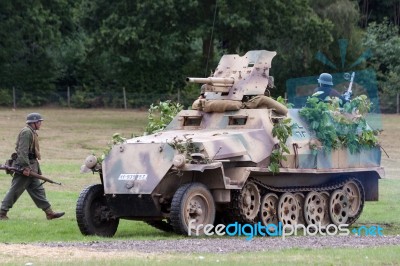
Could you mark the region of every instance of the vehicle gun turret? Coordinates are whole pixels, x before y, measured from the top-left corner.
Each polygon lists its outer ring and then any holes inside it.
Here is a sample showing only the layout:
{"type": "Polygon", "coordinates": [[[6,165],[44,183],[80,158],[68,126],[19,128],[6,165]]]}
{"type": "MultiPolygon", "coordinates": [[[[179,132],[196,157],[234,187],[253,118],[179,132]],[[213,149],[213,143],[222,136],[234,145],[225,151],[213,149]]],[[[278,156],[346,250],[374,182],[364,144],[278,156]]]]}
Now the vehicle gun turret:
{"type": "Polygon", "coordinates": [[[185,80],[189,82],[205,84],[207,85],[205,89],[207,99],[212,100],[242,100],[244,96],[264,95],[265,90],[271,82],[271,78],[269,75],[269,71],[273,57],[277,54],[274,52],[264,50],[248,51],[243,57],[236,54],[223,55],[217,67],[211,77],[205,78],[197,78],[189,77],[185,80]]]}

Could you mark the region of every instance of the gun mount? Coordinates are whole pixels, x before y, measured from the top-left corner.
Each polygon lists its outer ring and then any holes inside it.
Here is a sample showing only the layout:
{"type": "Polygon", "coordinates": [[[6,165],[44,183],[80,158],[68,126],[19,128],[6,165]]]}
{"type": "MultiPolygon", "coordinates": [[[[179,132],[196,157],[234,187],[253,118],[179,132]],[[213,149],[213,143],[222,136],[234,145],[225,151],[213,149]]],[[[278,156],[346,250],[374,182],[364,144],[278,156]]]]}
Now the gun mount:
{"type": "Polygon", "coordinates": [[[241,101],[244,96],[264,95],[264,93],[271,81],[269,74],[272,60],[276,54],[276,52],[261,50],[247,52],[243,57],[236,54],[223,55],[220,61],[212,76],[207,78],[196,78],[188,77],[185,81],[196,83],[208,84],[205,89],[206,95],[206,99],[211,100],[234,100],[241,101]]]}

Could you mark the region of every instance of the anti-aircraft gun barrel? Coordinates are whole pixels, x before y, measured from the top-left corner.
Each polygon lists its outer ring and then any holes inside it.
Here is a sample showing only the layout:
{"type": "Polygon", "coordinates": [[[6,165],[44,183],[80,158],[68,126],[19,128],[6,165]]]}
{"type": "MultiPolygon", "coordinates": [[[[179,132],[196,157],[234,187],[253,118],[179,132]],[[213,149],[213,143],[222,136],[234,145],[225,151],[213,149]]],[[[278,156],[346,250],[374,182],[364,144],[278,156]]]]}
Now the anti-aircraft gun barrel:
{"type": "Polygon", "coordinates": [[[197,78],[187,77],[186,80],[188,82],[205,84],[223,86],[230,86],[236,81],[232,78],[218,78],[214,77],[202,78],[197,78]]]}

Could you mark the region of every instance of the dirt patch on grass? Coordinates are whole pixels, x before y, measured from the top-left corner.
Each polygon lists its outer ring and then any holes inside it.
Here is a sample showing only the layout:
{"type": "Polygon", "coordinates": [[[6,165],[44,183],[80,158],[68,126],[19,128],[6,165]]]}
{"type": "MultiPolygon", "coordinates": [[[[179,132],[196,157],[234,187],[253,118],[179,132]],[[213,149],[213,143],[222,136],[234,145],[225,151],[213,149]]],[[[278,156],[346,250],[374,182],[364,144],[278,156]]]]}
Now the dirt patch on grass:
{"type": "Polygon", "coordinates": [[[2,243],[0,246],[0,250],[1,264],[7,264],[21,262],[27,265],[35,265],[39,263],[51,263],[51,261],[57,262],[80,261],[96,260],[101,261],[107,260],[111,258],[115,259],[122,258],[148,258],[153,257],[153,255],[135,251],[123,252],[127,250],[110,250],[106,252],[103,250],[97,250],[94,248],[89,248],[65,246],[43,246],[28,244],[6,244],[2,243]]]}

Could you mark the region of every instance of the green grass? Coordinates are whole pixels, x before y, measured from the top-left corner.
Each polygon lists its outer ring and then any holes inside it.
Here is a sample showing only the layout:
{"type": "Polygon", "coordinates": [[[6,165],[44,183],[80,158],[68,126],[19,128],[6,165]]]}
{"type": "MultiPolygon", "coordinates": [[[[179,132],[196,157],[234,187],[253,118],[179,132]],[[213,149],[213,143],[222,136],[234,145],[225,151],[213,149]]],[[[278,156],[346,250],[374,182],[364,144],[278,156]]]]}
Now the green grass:
{"type": "Polygon", "coordinates": [[[398,215],[400,212],[400,193],[399,195],[400,187],[400,180],[396,179],[383,179],[379,181],[379,189],[380,197],[379,201],[371,202],[366,202],[363,213],[357,221],[355,226],[379,224],[384,230],[384,235],[396,235],[400,234],[400,215],[398,215]]]}
{"type": "MultiPolygon", "coordinates": [[[[43,212],[35,206],[28,194],[25,192],[9,213],[10,220],[0,222],[0,243],[35,243],[40,242],[113,240],[120,239],[150,240],[163,239],[175,239],[184,237],[158,231],[142,222],[121,220],[117,233],[113,239],[107,239],[91,236],[82,236],[76,223],[75,212],[76,202],[81,190],[90,184],[99,183],[98,175],[80,174],[80,167],[87,155],[93,152],[99,155],[107,145],[113,133],[118,132],[125,136],[140,133],[144,130],[147,112],[108,110],[71,110],[67,109],[19,110],[15,111],[0,109],[0,114],[4,119],[0,120],[0,160],[5,161],[13,150],[16,136],[24,123],[26,114],[33,111],[38,111],[44,115],[45,119],[43,127],[39,132],[43,159],[41,164],[44,175],[62,183],[63,186],[45,184],[47,195],[55,211],[66,211],[66,216],[58,220],[47,221],[43,212]]],[[[294,249],[279,251],[257,252],[233,254],[167,254],[167,255],[128,253],[121,255],[101,257],[94,255],[88,261],[86,257],[79,257],[61,261],[60,265],[83,263],[87,265],[131,265],[135,264],[146,265],[174,265],[201,264],[236,265],[251,264],[255,265],[274,264],[312,264],[324,265],[341,264],[347,265],[352,264],[397,265],[400,260],[400,247],[381,247],[377,248],[365,248],[294,249]]],[[[400,231],[400,192],[400,180],[398,174],[400,140],[394,137],[398,128],[398,117],[384,116],[384,124],[389,130],[383,136],[382,142],[387,144],[391,153],[391,159],[383,158],[383,165],[389,169],[387,179],[379,180],[380,200],[376,202],[367,202],[360,218],[354,226],[369,225],[382,225],[385,235],[398,235],[400,231]]],[[[11,177],[2,172],[0,176],[0,198],[3,198],[10,184],[11,177]]],[[[12,257],[12,254],[4,253],[0,250],[0,256],[11,256],[10,264],[20,265],[29,262],[30,256],[12,257]]],[[[35,257],[33,261],[41,265],[54,265],[54,261],[48,261],[44,258],[35,257]]]]}

